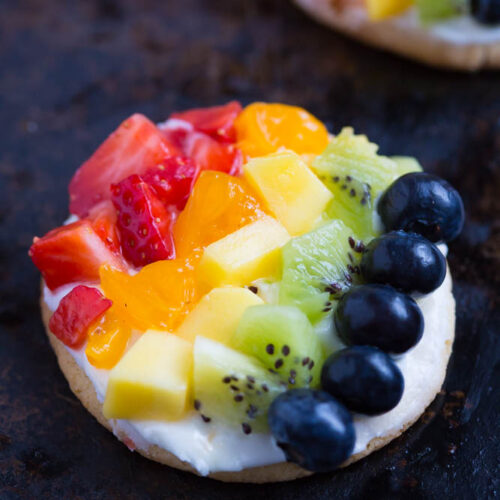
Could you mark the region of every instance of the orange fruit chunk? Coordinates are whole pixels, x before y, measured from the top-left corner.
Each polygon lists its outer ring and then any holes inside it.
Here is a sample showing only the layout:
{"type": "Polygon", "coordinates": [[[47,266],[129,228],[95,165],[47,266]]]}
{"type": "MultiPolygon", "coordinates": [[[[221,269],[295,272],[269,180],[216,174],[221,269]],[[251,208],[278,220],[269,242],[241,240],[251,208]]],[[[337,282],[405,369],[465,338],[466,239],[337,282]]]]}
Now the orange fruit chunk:
{"type": "Polygon", "coordinates": [[[95,367],[101,369],[111,369],[120,360],[126,349],[131,335],[131,327],[123,316],[122,318],[113,305],[105,314],[102,318],[91,326],[88,331],[88,340],[85,352],[89,363],[95,367]]]}
{"type": "Polygon", "coordinates": [[[326,147],[328,143],[328,133],[324,124],[304,109],[299,107],[275,103],[271,104],[256,102],[247,106],[236,119],[235,124],[237,139],[237,145],[242,151],[244,155],[251,157],[263,156],[274,152],[281,148],[291,149],[298,154],[320,154],[326,147]]]}
{"type": "Polygon", "coordinates": [[[173,331],[180,325],[184,318],[194,306],[203,293],[196,279],[196,268],[197,256],[193,255],[189,258],[158,261],[142,268],[140,272],[133,276],[105,265],[100,268],[101,286],[105,295],[113,301],[113,306],[119,315],[127,321],[131,328],[145,331],[150,328],[158,328],[173,331]]]}
{"type": "Polygon", "coordinates": [[[263,216],[264,211],[257,195],[245,180],[218,171],[203,171],[197,181],[189,198],[186,206],[179,216],[174,228],[174,236],[175,246],[178,257],[185,257],[201,249],[263,216]]]}

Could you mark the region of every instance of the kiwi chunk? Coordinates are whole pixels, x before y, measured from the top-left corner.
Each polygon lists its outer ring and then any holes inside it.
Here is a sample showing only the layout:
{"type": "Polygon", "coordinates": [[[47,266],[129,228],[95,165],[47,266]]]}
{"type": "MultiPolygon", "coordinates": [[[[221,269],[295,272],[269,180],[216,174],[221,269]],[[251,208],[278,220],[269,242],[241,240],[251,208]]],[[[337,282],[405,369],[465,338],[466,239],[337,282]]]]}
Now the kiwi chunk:
{"type": "Polygon", "coordinates": [[[347,226],[351,228],[356,236],[366,241],[378,235],[372,224],[374,201],[379,193],[384,190],[397,178],[406,173],[422,169],[415,159],[408,157],[397,157],[391,158],[377,154],[378,148],[376,144],[370,143],[366,136],[354,134],[353,129],[348,127],[343,129],[340,134],[331,141],[323,153],[313,161],[312,168],[333,194],[333,199],[327,208],[327,215],[331,218],[338,218],[345,222],[347,226]]]}
{"type": "Polygon", "coordinates": [[[281,380],[290,387],[304,387],[311,386],[315,387],[319,385],[321,367],[323,363],[323,349],[306,315],[296,307],[290,306],[264,304],[250,307],[246,309],[230,342],[233,347],[246,354],[256,357],[264,366],[277,373],[281,380]]]}
{"type": "Polygon", "coordinates": [[[194,407],[205,422],[216,421],[223,421],[231,425],[239,427],[245,435],[251,432],[262,432],[267,430],[267,412],[270,404],[275,397],[286,389],[286,385],[281,382],[277,374],[272,373],[255,359],[213,340],[198,336],[195,341],[193,354],[194,360],[193,382],[194,386],[194,407]]]}
{"type": "Polygon", "coordinates": [[[332,220],[312,231],[289,241],[282,250],[283,273],[279,296],[280,305],[294,305],[303,311],[313,324],[328,312],[332,306],[331,300],[338,298],[354,283],[358,281],[359,275],[359,261],[364,245],[352,237],[353,231],[340,220],[332,220]]]}

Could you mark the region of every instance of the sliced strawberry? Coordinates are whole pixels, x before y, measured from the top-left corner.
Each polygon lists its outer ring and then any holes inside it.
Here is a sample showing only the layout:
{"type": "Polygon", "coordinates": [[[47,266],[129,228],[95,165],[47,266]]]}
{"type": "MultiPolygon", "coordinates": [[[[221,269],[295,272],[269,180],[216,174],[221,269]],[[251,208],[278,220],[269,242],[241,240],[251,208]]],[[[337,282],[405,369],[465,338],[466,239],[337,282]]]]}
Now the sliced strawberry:
{"type": "Polygon", "coordinates": [[[174,258],[175,252],[171,228],[173,221],[173,216],[166,208],[148,185],[140,176],[134,174],[118,183],[111,186],[112,196],[112,201],[118,212],[118,219],[117,224],[120,232],[123,255],[136,267],[140,267],[155,261],[174,258]]]}
{"type": "Polygon", "coordinates": [[[82,220],[71,224],[54,229],[41,238],[35,237],[30,249],[29,254],[37,268],[41,271],[43,277],[48,287],[53,290],[64,284],[80,281],[89,282],[99,282],[99,268],[101,264],[106,263],[119,269],[126,269],[125,263],[121,257],[110,250],[98,235],[88,220],[82,220]]]}
{"type": "Polygon", "coordinates": [[[168,120],[161,129],[167,140],[181,150],[187,156],[194,160],[201,170],[215,170],[224,172],[233,175],[240,175],[242,167],[242,155],[240,150],[233,144],[223,144],[218,142],[206,134],[194,130],[191,124],[177,119],[168,120]]]}
{"type": "Polygon", "coordinates": [[[236,118],[242,110],[241,104],[236,101],[232,101],[224,105],[205,108],[198,108],[172,114],[171,118],[179,119],[191,123],[196,130],[204,133],[221,142],[235,142],[236,138],[236,132],[234,126],[234,122],[236,118]]]}
{"type": "Polygon", "coordinates": [[[186,154],[192,158],[199,166],[201,170],[212,170],[221,171],[230,175],[236,176],[242,174],[242,152],[232,144],[221,144],[205,134],[195,132],[190,136],[186,142],[186,154]]]}
{"type": "Polygon", "coordinates": [[[101,316],[105,311],[111,307],[112,301],[104,297],[102,293],[96,288],[79,285],[62,298],[56,310],[49,320],[49,328],[54,335],[67,346],[76,349],[82,346],[87,337],[87,331],[90,325],[101,316]]]}
{"type": "Polygon", "coordinates": [[[110,198],[110,184],[118,182],[134,173],[141,174],[149,167],[178,152],[174,146],[168,142],[164,136],[153,123],[141,114],[134,114],[120,125],[101,145],[90,158],[77,171],[69,184],[70,202],[70,212],[84,218],[92,206],[99,202],[110,198]]]}
{"type": "Polygon", "coordinates": [[[90,220],[93,228],[98,235],[104,242],[110,250],[116,253],[120,254],[120,241],[117,226],[117,217],[116,210],[110,200],[105,200],[92,207],[89,213],[88,219],[90,220]]]}
{"type": "Polygon", "coordinates": [[[190,158],[183,156],[175,156],[166,159],[161,164],[154,167],[141,176],[146,183],[151,187],[157,196],[164,205],[175,205],[178,210],[182,210],[186,203],[195,181],[199,173],[199,168],[190,158]]]}

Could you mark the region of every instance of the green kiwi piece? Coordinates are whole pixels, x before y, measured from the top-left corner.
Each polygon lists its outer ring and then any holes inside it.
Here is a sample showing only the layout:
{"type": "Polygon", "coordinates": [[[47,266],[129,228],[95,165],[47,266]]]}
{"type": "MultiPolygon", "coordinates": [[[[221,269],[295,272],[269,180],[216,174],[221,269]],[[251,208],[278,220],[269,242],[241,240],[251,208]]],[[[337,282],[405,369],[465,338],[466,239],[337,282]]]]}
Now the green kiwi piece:
{"type": "Polygon", "coordinates": [[[320,373],[324,358],[323,349],[306,315],[296,307],[290,306],[264,304],[250,307],[246,309],[230,342],[231,346],[244,353],[255,357],[270,370],[277,373],[281,380],[291,388],[296,387],[318,386],[320,381],[320,373]]]}
{"type": "Polygon", "coordinates": [[[363,243],[353,238],[353,231],[340,220],[332,220],[312,231],[289,241],[282,249],[282,263],[283,271],[279,294],[279,302],[283,305],[294,305],[303,311],[313,324],[332,309],[332,300],[340,297],[351,285],[359,280],[359,260],[364,247],[363,243]]]}
{"type": "Polygon", "coordinates": [[[268,429],[267,424],[267,413],[269,406],[276,396],[286,390],[286,384],[282,383],[278,375],[270,372],[257,360],[222,344],[213,340],[198,336],[195,341],[193,352],[194,365],[193,376],[194,408],[205,422],[216,421],[223,421],[231,425],[238,427],[246,434],[253,432],[264,432],[268,429]]]}

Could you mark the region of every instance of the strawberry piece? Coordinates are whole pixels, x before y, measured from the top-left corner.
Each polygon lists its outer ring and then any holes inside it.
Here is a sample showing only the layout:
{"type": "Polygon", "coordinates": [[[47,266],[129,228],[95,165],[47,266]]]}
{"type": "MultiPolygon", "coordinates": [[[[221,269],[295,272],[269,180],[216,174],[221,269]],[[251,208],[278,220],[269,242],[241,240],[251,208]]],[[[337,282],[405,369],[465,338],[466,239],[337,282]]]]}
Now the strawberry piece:
{"type": "Polygon", "coordinates": [[[183,156],[173,156],[175,157],[166,158],[164,162],[149,170],[145,174],[141,176],[146,183],[151,186],[156,195],[164,205],[175,205],[178,210],[182,210],[186,203],[195,181],[198,177],[199,169],[190,158],[183,156]]]}
{"type": "Polygon", "coordinates": [[[118,219],[117,224],[120,231],[123,255],[135,266],[140,267],[158,260],[170,259],[175,256],[175,252],[171,227],[173,223],[173,215],[166,208],[155,194],[152,188],[138,175],[134,174],[118,183],[111,186],[112,196],[112,201],[118,212],[118,219]]]}
{"type": "Polygon", "coordinates": [[[153,123],[141,114],[135,114],[126,120],[107,138],[87,161],[77,170],[69,185],[70,201],[70,212],[84,218],[93,206],[99,202],[110,198],[109,188],[112,183],[116,183],[133,174],[142,174],[152,165],[159,163],[166,157],[173,155],[178,152],[174,146],[168,142],[164,136],[153,123]]]}
{"type": "Polygon", "coordinates": [[[90,325],[101,316],[105,311],[111,307],[112,303],[110,299],[105,298],[99,290],[95,288],[79,285],[62,298],[56,310],[49,320],[49,328],[54,335],[67,346],[76,349],[82,346],[87,337],[87,331],[90,325]]]}
{"type": "Polygon", "coordinates": [[[235,120],[242,110],[241,104],[236,101],[232,101],[224,105],[205,108],[198,108],[172,114],[171,118],[183,120],[192,124],[195,130],[202,132],[221,142],[235,142],[236,138],[236,131],[234,125],[235,120]]]}
{"type": "Polygon", "coordinates": [[[90,210],[88,218],[91,222],[93,229],[103,241],[110,250],[118,254],[121,252],[119,235],[117,227],[117,216],[115,208],[110,200],[106,200],[97,204],[90,210]]]}
{"type": "Polygon", "coordinates": [[[200,167],[200,171],[205,170],[212,170],[221,171],[230,175],[240,175],[242,171],[243,158],[240,150],[234,144],[223,144],[218,142],[205,133],[195,131],[189,123],[176,120],[173,120],[161,129],[169,142],[173,144],[189,157],[200,167]]]}
{"type": "Polygon", "coordinates": [[[99,282],[99,267],[104,263],[122,270],[126,269],[125,263],[121,257],[109,249],[96,232],[88,220],[83,220],[52,230],[41,238],[35,237],[30,249],[29,254],[37,268],[41,271],[43,278],[49,289],[53,290],[65,284],[78,281],[99,282]]]}
{"type": "Polygon", "coordinates": [[[237,176],[242,173],[242,152],[232,144],[221,144],[204,134],[200,133],[194,133],[188,139],[186,145],[186,152],[199,166],[201,170],[212,170],[224,172],[230,175],[237,176]]]}

